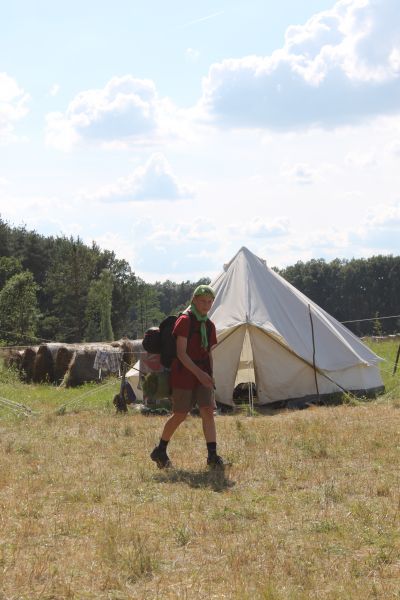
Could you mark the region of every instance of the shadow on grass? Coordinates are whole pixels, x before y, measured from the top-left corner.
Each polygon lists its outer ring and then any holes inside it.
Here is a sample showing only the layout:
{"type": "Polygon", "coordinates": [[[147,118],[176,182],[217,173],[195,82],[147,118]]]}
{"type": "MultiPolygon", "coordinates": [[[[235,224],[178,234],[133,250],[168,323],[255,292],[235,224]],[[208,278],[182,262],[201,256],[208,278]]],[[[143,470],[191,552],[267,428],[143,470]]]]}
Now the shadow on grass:
{"type": "Polygon", "coordinates": [[[206,471],[198,471],[178,469],[171,468],[155,475],[154,480],[160,483],[184,483],[193,488],[210,488],[216,492],[221,492],[234,486],[235,482],[229,479],[226,473],[227,469],[218,469],[206,471]]]}

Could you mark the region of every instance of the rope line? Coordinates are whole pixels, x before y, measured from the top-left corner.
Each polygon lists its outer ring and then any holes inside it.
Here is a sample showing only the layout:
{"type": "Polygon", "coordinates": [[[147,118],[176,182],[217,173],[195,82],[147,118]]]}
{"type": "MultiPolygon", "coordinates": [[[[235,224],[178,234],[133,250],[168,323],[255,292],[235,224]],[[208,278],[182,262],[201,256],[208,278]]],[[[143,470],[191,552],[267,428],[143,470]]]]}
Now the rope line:
{"type": "Polygon", "coordinates": [[[111,381],[113,382],[108,382],[98,385],[93,389],[86,392],[82,394],[76,398],[74,398],[56,408],[54,412],[57,414],[64,414],[67,408],[79,403],[85,398],[98,392],[103,389],[107,387],[115,386],[115,381],[111,381]]]}
{"type": "Polygon", "coordinates": [[[13,412],[19,414],[17,413],[22,413],[26,416],[31,416],[33,415],[35,411],[25,405],[16,402],[4,397],[0,396],[0,404],[7,408],[13,412]]]}
{"type": "Polygon", "coordinates": [[[391,315],[393,316],[388,316],[368,318],[360,319],[353,320],[341,321],[342,324],[348,323],[361,322],[368,321],[372,321],[388,319],[396,318],[400,318],[400,315],[391,315]]]}
{"type": "MultiPolygon", "coordinates": [[[[390,315],[388,316],[378,316],[367,318],[349,320],[339,321],[342,324],[361,322],[374,321],[378,320],[378,321],[387,319],[400,318],[400,315],[390,315]]],[[[25,336],[29,339],[44,343],[51,343],[70,344],[67,342],[60,342],[55,340],[51,340],[34,336],[25,336]]],[[[0,333],[5,333],[10,335],[14,335],[21,338],[26,337],[19,332],[0,329],[0,333]]],[[[10,346],[4,346],[0,348],[25,348],[27,344],[19,346],[18,345],[10,346]]],[[[93,343],[97,343],[112,344],[115,340],[111,341],[93,342],[88,342],[88,344],[93,343]]]]}

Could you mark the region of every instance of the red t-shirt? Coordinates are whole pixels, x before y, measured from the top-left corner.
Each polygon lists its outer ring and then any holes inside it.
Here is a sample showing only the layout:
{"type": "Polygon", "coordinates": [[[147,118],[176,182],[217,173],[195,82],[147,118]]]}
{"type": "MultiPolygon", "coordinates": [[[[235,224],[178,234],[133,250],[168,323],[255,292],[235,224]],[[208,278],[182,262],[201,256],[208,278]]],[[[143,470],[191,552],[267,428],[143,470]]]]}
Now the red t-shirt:
{"type": "MultiPolygon", "coordinates": [[[[200,369],[212,375],[210,361],[210,353],[201,346],[200,322],[186,314],[182,314],[176,321],[173,331],[173,335],[188,338],[187,351],[188,356],[193,360],[200,369]],[[188,335],[191,330],[191,336],[188,335]]],[[[171,366],[171,387],[179,389],[193,389],[201,385],[197,377],[182,364],[176,357],[171,366]]],[[[210,348],[216,345],[217,341],[215,325],[209,320],[211,327],[207,324],[208,342],[210,348]]]]}

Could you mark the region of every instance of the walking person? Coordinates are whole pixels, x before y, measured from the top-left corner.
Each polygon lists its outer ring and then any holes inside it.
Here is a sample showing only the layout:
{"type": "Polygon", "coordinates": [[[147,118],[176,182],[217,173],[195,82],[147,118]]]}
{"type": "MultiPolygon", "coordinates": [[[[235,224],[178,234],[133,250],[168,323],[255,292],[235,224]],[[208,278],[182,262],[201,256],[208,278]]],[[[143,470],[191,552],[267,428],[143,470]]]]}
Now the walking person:
{"type": "Polygon", "coordinates": [[[215,297],[215,291],[209,285],[201,285],[194,289],[190,309],[178,317],[173,330],[173,334],[176,339],[177,356],[173,361],[171,367],[171,387],[172,415],[165,424],[159,444],[155,447],[150,456],[160,469],[171,466],[167,451],[168,443],[176,430],[196,404],[199,409],[208,452],[207,465],[211,467],[224,467],[223,459],[217,454],[216,431],[214,416],[215,409],[212,352],[217,343],[215,324],[207,317],[215,297]]]}

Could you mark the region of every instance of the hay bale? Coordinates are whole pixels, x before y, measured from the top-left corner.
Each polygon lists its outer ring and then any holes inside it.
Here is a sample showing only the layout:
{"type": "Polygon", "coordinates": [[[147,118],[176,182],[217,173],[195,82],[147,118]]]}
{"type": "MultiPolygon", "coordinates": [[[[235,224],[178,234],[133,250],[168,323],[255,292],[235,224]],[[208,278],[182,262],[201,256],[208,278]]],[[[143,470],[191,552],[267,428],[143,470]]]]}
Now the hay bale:
{"type": "Polygon", "coordinates": [[[54,361],[54,381],[59,384],[63,381],[65,375],[68,370],[69,365],[73,357],[75,351],[73,346],[65,345],[59,347],[54,361]]]}
{"type": "MultiPolygon", "coordinates": [[[[65,369],[65,364],[68,358],[68,350],[70,353],[70,357],[67,370],[65,370],[62,384],[68,387],[73,387],[91,381],[98,381],[99,371],[93,367],[97,351],[102,350],[112,352],[121,347],[117,341],[112,344],[104,344],[96,342],[88,344],[78,344],[74,346],[70,346],[63,350],[60,349],[57,354],[56,365],[56,373],[58,378],[61,373],[61,366],[65,369]],[[64,361],[62,365],[61,364],[62,359],[64,361]]],[[[127,348],[128,356],[132,356],[132,348],[135,349],[137,344],[127,348]]]]}
{"type": "Polygon", "coordinates": [[[46,344],[41,344],[38,349],[34,362],[32,379],[34,383],[43,383],[48,382],[52,383],[54,380],[54,363],[51,351],[46,344]]]}
{"type": "Polygon", "coordinates": [[[55,362],[58,351],[61,347],[69,346],[69,344],[67,344],[59,342],[49,342],[51,343],[47,343],[47,347],[50,351],[53,359],[54,364],[55,362]]]}
{"type": "Polygon", "coordinates": [[[62,385],[66,387],[75,387],[84,383],[96,381],[99,381],[98,370],[93,367],[96,356],[97,350],[107,350],[111,351],[115,349],[111,345],[99,344],[88,344],[86,345],[80,345],[76,347],[65,374],[62,385]]]}
{"type": "Polygon", "coordinates": [[[144,350],[142,343],[142,339],[132,340],[127,339],[129,338],[124,338],[119,341],[112,344],[114,347],[118,347],[122,350],[123,354],[123,361],[130,366],[133,366],[139,359],[144,350]]]}
{"type": "Polygon", "coordinates": [[[21,377],[26,383],[30,383],[33,378],[34,365],[37,351],[38,347],[27,347],[23,352],[21,364],[21,377]]]}
{"type": "Polygon", "coordinates": [[[21,372],[21,368],[23,356],[23,352],[25,352],[21,350],[9,349],[4,351],[3,358],[4,366],[8,369],[14,369],[21,372]]]}

